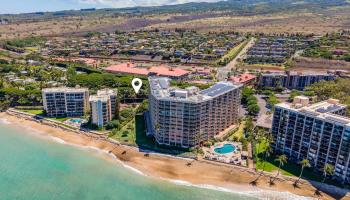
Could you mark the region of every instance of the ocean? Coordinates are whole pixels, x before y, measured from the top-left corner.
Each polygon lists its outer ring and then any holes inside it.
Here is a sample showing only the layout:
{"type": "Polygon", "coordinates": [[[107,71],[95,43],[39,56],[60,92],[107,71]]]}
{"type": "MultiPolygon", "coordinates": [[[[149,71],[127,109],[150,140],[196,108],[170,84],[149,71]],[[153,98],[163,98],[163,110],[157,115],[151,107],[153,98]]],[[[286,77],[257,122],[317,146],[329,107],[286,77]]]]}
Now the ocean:
{"type": "Polygon", "coordinates": [[[249,200],[258,199],[250,194],[229,192],[222,189],[208,186],[194,186],[188,183],[181,181],[172,181],[149,177],[141,174],[142,173],[124,165],[116,159],[106,159],[98,150],[82,148],[76,146],[64,144],[62,140],[51,138],[42,138],[35,134],[30,130],[24,130],[17,127],[13,127],[5,121],[0,119],[0,200],[118,200],[227,200],[249,200]]]}

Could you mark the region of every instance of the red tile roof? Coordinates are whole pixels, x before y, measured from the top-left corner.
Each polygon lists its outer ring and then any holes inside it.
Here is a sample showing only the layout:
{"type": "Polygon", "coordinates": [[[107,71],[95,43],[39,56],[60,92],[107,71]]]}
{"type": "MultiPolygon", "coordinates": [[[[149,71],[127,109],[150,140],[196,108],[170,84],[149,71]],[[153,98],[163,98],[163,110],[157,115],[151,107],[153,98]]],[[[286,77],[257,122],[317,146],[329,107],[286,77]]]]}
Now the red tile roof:
{"type": "Polygon", "coordinates": [[[182,77],[180,76],[186,75],[190,73],[189,71],[178,68],[173,68],[166,65],[154,66],[147,69],[145,68],[140,68],[135,65],[136,64],[130,63],[122,63],[124,64],[113,65],[106,68],[105,70],[109,72],[120,73],[135,74],[140,75],[144,75],[146,76],[150,74],[150,73],[154,74],[158,76],[177,77],[182,77]]]}
{"type": "Polygon", "coordinates": [[[159,76],[179,77],[189,74],[190,72],[186,70],[179,68],[173,68],[166,65],[162,65],[158,66],[155,66],[150,68],[149,71],[151,73],[153,73],[159,76]]]}
{"type": "Polygon", "coordinates": [[[123,64],[113,65],[112,65],[106,68],[105,70],[109,72],[116,73],[125,73],[129,74],[144,75],[148,75],[149,73],[149,71],[147,69],[143,68],[138,68],[132,63],[121,63],[123,64]]]}
{"type": "Polygon", "coordinates": [[[232,82],[239,83],[245,83],[251,81],[251,80],[256,78],[256,76],[252,74],[246,73],[236,76],[232,76],[228,79],[231,80],[232,82]]]}

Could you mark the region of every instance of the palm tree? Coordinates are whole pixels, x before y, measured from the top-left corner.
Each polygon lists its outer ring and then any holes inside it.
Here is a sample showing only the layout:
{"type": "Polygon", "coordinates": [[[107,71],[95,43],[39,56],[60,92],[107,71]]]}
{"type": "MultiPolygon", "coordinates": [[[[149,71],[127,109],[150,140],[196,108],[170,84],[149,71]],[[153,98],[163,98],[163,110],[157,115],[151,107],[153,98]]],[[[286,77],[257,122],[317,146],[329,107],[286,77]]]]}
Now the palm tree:
{"type": "Polygon", "coordinates": [[[256,154],[256,162],[257,162],[259,158],[259,154],[263,152],[260,151],[261,144],[264,140],[265,139],[264,135],[264,131],[261,129],[257,129],[257,132],[255,136],[256,141],[258,144],[258,146],[256,154]]]}
{"type": "Polygon", "coordinates": [[[334,166],[330,164],[326,163],[323,169],[323,173],[324,179],[323,177],[322,183],[324,183],[327,177],[327,175],[328,175],[332,176],[334,173],[334,166]]]}
{"type": "Polygon", "coordinates": [[[295,183],[296,186],[298,182],[299,182],[301,178],[305,167],[311,167],[310,163],[308,159],[302,159],[304,160],[300,161],[301,167],[301,171],[299,176],[296,182],[295,183]]]}
{"type": "Polygon", "coordinates": [[[266,161],[269,156],[270,158],[270,156],[272,152],[272,146],[271,148],[270,143],[267,139],[265,152],[264,156],[262,169],[261,174],[262,176],[263,171],[264,173],[266,161]]]}
{"type": "Polygon", "coordinates": [[[271,183],[273,183],[275,179],[279,176],[281,168],[286,162],[287,164],[287,159],[288,159],[286,155],[282,154],[284,155],[280,155],[274,160],[277,162],[279,162],[278,170],[277,174],[271,183]]]}

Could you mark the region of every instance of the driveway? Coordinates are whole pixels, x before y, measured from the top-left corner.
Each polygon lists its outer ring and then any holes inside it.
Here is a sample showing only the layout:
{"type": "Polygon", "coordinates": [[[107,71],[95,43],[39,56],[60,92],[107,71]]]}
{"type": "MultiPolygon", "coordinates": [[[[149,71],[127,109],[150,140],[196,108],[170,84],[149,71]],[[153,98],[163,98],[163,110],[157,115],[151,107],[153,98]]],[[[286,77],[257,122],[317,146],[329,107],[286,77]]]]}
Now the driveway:
{"type": "Polygon", "coordinates": [[[266,128],[271,128],[272,124],[272,114],[265,114],[269,111],[270,111],[266,106],[267,104],[264,98],[267,97],[264,95],[254,95],[256,96],[258,100],[258,104],[260,109],[260,111],[258,115],[257,124],[256,122],[257,126],[258,126],[266,128]]]}

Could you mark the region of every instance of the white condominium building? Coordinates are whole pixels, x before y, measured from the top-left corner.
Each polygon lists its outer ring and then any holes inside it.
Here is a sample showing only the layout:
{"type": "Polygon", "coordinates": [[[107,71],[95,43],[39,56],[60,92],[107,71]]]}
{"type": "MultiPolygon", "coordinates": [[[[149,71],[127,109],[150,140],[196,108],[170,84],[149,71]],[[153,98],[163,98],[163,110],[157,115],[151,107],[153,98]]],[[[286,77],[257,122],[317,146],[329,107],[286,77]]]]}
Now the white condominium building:
{"type": "Polygon", "coordinates": [[[88,89],[84,88],[74,88],[61,87],[57,88],[46,88],[42,90],[43,105],[46,112],[47,116],[52,117],[73,117],[82,116],[87,113],[89,109],[89,105],[88,101],[89,97],[89,93],[88,89]]]}
{"type": "Polygon", "coordinates": [[[150,112],[147,127],[152,132],[147,134],[153,135],[159,144],[170,146],[175,146],[183,148],[188,148],[196,146],[202,142],[210,139],[232,125],[238,122],[239,115],[240,93],[240,89],[241,85],[235,85],[230,82],[220,82],[205,90],[201,91],[195,87],[191,87],[184,89],[178,89],[170,86],[170,79],[166,78],[149,78],[150,89],[149,100],[149,108],[150,112]]]}
{"type": "Polygon", "coordinates": [[[276,105],[273,120],[272,128],[273,142],[272,146],[275,152],[279,154],[285,154],[291,161],[298,162],[303,159],[308,159],[313,167],[317,170],[322,170],[326,164],[332,164],[335,168],[334,178],[347,183],[350,183],[350,118],[345,117],[347,106],[339,104],[338,100],[333,99],[313,104],[309,104],[308,98],[300,96],[295,98],[293,103],[282,103],[276,105]]]}
{"type": "Polygon", "coordinates": [[[93,95],[90,97],[91,117],[92,124],[94,124],[98,126],[99,127],[103,127],[103,126],[114,118],[117,110],[117,91],[115,90],[108,89],[98,90],[97,95],[93,95]]]}

